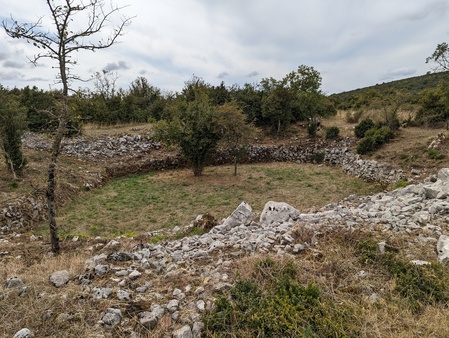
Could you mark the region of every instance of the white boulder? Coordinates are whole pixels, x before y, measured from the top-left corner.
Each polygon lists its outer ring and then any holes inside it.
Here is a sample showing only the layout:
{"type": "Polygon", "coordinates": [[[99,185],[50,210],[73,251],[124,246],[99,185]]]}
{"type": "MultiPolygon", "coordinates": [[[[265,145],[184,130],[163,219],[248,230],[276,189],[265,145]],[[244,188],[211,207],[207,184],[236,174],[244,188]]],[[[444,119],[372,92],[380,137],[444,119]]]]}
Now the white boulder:
{"type": "Polygon", "coordinates": [[[284,202],[278,202],[270,201],[265,204],[264,208],[260,217],[260,223],[269,225],[275,223],[282,223],[296,220],[300,218],[300,212],[295,208],[284,202]]]}

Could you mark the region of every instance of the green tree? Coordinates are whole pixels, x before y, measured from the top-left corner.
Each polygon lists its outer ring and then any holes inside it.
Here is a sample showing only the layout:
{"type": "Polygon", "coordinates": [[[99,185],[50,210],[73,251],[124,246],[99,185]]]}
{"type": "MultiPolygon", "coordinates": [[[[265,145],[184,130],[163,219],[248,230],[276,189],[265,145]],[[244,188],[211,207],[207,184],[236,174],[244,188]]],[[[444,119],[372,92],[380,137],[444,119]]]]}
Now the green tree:
{"type": "Polygon", "coordinates": [[[220,143],[222,147],[230,151],[233,157],[234,167],[234,175],[237,176],[237,161],[244,153],[251,140],[254,136],[256,131],[254,127],[250,124],[246,123],[245,116],[242,110],[238,106],[237,102],[229,102],[217,107],[216,110],[220,132],[220,143]]]}
{"type": "Polygon", "coordinates": [[[21,138],[26,127],[25,116],[25,110],[19,106],[18,101],[8,95],[2,90],[0,90],[0,146],[2,150],[8,170],[12,173],[14,179],[17,179],[17,174],[20,174],[26,163],[27,162],[22,152],[22,145],[21,138]]]}
{"type": "Polygon", "coordinates": [[[400,124],[398,114],[400,110],[409,99],[408,95],[405,91],[401,90],[390,89],[383,92],[382,94],[374,95],[369,100],[371,108],[378,109],[382,114],[384,119],[384,123],[393,131],[399,129],[400,124]]]}
{"type": "Polygon", "coordinates": [[[420,95],[420,99],[421,107],[416,116],[415,120],[422,124],[426,124],[431,127],[436,127],[441,124],[445,123],[449,118],[449,89],[441,85],[436,88],[431,88],[423,90],[420,95]]]}
{"type": "Polygon", "coordinates": [[[165,102],[159,89],[151,85],[145,77],[139,77],[132,82],[128,91],[123,99],[123,105],[128,109],[132,111],[132,121],[139,122],[148,122],[149,118],[156,121],[162,119],[165,102]]]}
{"type": "Polygon", "coordinates": [[[42,27],[43,21],[42,17],[33,23],[19,23],[12,18],[1,23],[7,35],[12,38],[21,39],[31,43],[42,52],[34,56],[34,63],[43,58],[48,58],[57,62],[58,79],[62,85],[58,126],[53,142],[51,156],[48,171],[47,189],[46,193],[47,199],[49,226],[51,238],[52,250],[55,254],[60,252],[59,239],[57,232],[55,196],[56,180],[56,166],[61,147],[61,143],[70,117],[69,102],[69,91],[71,82],[80,78],[71,73],[71,69],[76,63],[73,54],[83,50],[93,51],[110,48],[122,34],[123,30],[130,22],[130,18],[122,17],[120,24],[113,28],[111,33],[108,37],[104,38],[103,30],[112,19],[114,14],[120,11],[121,7],[113,7],[107,8],[104,0],[90,0],[86,1],[74,0],[46,0],[51,19],[53,32],[49,27],[42,27]],[[85,20],[80,20],[79,16],[85,14],[85,20]]]}
{"type": "Polygon", "coordinates": [[[294,94],[286,85],[285,79],[278,81],[273,78],[263,79],[261,83],[264,93],[262,101],[262,116],[267,119],[272,129],[272,132],[278,134],[285,131],[294,119],[293,111],[295,102],[294,98],[294,94]]]}
{"type": "Polygon", "coordinates": [[[261,80],[261,85],[263,93],[262,106],[262,114],[269,122],[274,132],[278,134],[286,130],[291,123],[297,121],[302,121],[316,117],[326,115],[329,111],[329,102],[320,90],[321,82],[321,75],[312,67],[301,65],[297,70],[289,73],[281,81],[270,78],[261,80]]]}
{"type": "Polygon", "coordinates": [[[185,84],[190,88],[184,88],[187,95],[181,95],[171,102],[168,108],[170,111],[170,116],[168,120],[162,120],[157,123],[155,127],[155,134],[157,138],[169,144],[179,146],[181,154],[191,163],[194,176],[201,176],[204,168],[209,158],[216,149],[220,138],[220,130],[218,125],[215,107],[211,104],[209,96],[204,86],[195,86],[189,87],[189,83],[185,84]]]}
{"type": "Polygon", "coordinates": [[[241,88],[234,86],[230,89],[231,100],[236,102],[243,111],[246,117],[246,121],[253,123],[258,126],[264,126],[264,119],[262,113],[262,104],[263,94],[260,88],[260,84],[251,84],[247,83],[241,88]]]}

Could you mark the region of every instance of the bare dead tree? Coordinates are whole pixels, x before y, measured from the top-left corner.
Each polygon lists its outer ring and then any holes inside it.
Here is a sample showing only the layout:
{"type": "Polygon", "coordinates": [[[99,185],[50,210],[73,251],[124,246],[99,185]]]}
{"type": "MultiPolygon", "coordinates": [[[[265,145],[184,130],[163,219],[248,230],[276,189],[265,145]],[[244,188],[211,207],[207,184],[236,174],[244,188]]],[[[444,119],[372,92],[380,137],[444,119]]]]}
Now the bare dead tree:
{"type": "Polygon", "coordinates": [[[58,127],[53,142],[50,161],[48,169],[48,176],[46,194],[48,209],[49,226],[52,251],[59,254],[60,248],[56,220],[55,190],[56,186],[56,166],[61,147],[61,143],[69,120],[69,111],[68,98],[71,81],[81,79],[71,73],[71,67],[76,64],[76,60],[72,57],[74,52],[83,50],[94,51],[111,47],[123,33],[124,28],[131,24],[131,18],[122,16],[118,25],[114,26],[107,38],[102,38],[101,34],[115,14],[125,7],[107,6],[104,0],[46,0],[52,19],[52,30],[47,31],[42,25],[42,16],[36,23],[18,23],[11,16],[11,20],[3,20],[2,25],[9,37],[19,39],[24,39],[42,51],[29,60],[35,63],[40,59],[47,58],[54,60],[58,65],[57,81],[62,84],[62,96],[58,127]],[[85,15],[84,28],[73,28],[75,19],[78,14],[85,15]]]}
{"type": "Polygon", "coordinates": [[[432,55],[426,58],[426,63],[427,63],[431,62],[437,64],[435,65],[437,66],[432,69],[436,72],[445,71],[449,71],[449,47],[448,43],[444,42],[439,44],[438,44],[435,50],[432,55]]]}

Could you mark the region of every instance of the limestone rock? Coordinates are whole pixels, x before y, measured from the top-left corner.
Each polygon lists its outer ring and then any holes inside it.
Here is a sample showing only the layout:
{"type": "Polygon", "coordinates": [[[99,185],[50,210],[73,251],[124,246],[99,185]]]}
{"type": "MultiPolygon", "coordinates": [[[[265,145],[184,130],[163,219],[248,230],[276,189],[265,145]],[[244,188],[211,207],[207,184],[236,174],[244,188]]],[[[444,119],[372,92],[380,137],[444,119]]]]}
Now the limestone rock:
{"type": "Polygon", "coordinates": [[[30,338],[34,337],[34,333],[30,330],[28,328],[24,328],[20,330],[12,337],[15,338],[30,338]]]}
{"type": "Polygon", "coordinates": [[[241,225],[248,225],[252,222],[253,218],[253,212],[251,206],[247,203],[243,201],[224,222],[223,226],[227,228],[232,228],[241,225]]]}
{"type": "Polygon", "coordinates": [[[264,224],[281,223],[286,222],[290,220],[296,220],[300,218],[300,212],[296,209],[288,204],[283,202],[278,202],[270,201],[265,204],[264,208],[260,217],[260,223],[264,224]]]}
{"type": "Polygon", "coordinates": [[[167,305],[167,307],[166,307],[169,312],[173,313],[178,310],[179,304],[179,300],[175,299],[171,300],[167,305]]]}
{"type": "Polygon", "coordinates": [[[449,236],[445,235],[441,235],[438,240],[437,245],[438,260],[442,263],[445,264],[449,264],[449,236]]]}
{"type": "Polygon", "coordinates": [[[140,277],[141,275],[141,273],[137,270],[132,271],[129,275],[129,278],[132,280],[134,280],[140,277]]]}
{"type": "Polygon", "coordinates": [[[201,332],[204,328],[205,324],[202,322],[195,322],[193,325],[192,330],[193,338],[200,338],[201,336],[201,332]]]}
{"type": "Polygon", "coordinates": [[[449,168],[443,168],[439,170],[437,178],[446,183],[449,183],[449,168]]]}
{"type": "Polygon", "coordinates": [[[139,314],[139,321],[141,325],[148,329],[154,329],[156,326],[158,322],[158,319],[155,313],[153,312],[146,311],[139,314]]]}
{"type": "Polygon", "coordinates": [[[95,275],[99,277],[103,277],[109,270],[109,265],[97,264],[94,269],[95,275]]]}
{"type": "Polygon", "coordinates": [[[63,271],[58,271],[53,273],[50,277],[50,281],[54,284],[54,286],[58,288],[68,283],[69,279],[69,272],[66,270],[61,270],[63,271]]]}
{"type": "Polygon", "coordinates": [[[192,330],[191,329],[189,325],[186,325],[178,329],[173,332],[173,338],[193,338],[192,330]]]}
{"type": "Polygon", "coordinates": [[[6,288],[21,288],[25,286],[25,285],[22,280],[18,277],[14,276],[16,277],[11,277],[6,280],[6,288]]]}
{"type": "Polygon", "coordinates": [[[108,308],[106,314],[102,317],[102,321],[105,326],[109,328],[112,328],[116,326],[121,322],[122,316],[120,309],[110,308],[108,308]]]}
{"type": "Polygon", "coordinates": [[[95,299],[105,299],[109,297],[112,293],[112,289],[110,288],[97,288],[97,287],[93,289],[91,296],[95,299]]]}

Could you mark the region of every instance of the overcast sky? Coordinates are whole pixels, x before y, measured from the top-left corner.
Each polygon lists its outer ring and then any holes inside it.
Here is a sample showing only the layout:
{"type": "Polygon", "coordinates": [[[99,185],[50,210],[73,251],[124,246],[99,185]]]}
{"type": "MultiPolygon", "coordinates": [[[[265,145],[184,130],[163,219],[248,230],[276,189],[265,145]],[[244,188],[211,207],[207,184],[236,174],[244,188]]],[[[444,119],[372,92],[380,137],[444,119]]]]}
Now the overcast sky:
{"type": "MultiPolygon", "coordinates": [[[[118,76],[117,86],[126,89],[133,80],[140,76],[146,77],[151,84],[165,91],[179,91],[193,74],[214,85],[224,81],[226,85],[250,83],[259,83],[262,78],[272,77],[279,79],[302,64],[314,67],[322,76],[322,91],[330,94],[423,74],[432,69],[424,60],[432,54],[438,43],[449,42],[449,0],[157,0],[115,0],[116,5],[128,5],[121,14],[135,17],[118,44],[108,49],[95,52],[85,51],[75,54],[78,62],[73,72],[86,79],[96,72],[104,69],[116,72],[118,76]]],[[[0,84],[7,88],[33,86],[45,89],[58,89],[55,79],[54,63],[47,59],[34,66],[29,61],[37,52],[32,46],[22,41],[12,40],[1,29],[0,34],[0,84]]],[[[10,13],[18,22],[34,22],[43,15],[43,23],[51,23],[45,0],[20,1],[0,0],[0,20],[9,19],[10,13]]],[[[77,82],[72,87],[92,87],[92,83],[77,82]]]]}

